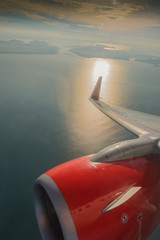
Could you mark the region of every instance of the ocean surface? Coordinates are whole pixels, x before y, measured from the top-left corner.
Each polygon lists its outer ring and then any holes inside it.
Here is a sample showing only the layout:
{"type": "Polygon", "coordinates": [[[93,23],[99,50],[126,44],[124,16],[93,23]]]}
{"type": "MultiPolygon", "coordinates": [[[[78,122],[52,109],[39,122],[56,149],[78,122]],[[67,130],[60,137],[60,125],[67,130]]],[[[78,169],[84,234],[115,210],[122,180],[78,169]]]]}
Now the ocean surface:
{"type": "MultiPolygon", "coordinates": [[[[113,143],[128,139],[136,137],[116,124],[101,113],[88,100],[97,79],[101,74],[103,77],[102,92],[101,94],[102,98],[115,104],[136,110],[158,115],[160,115],[160,68],[153,65],[131,61],[126,61],[98,59],[88,59],[70,55],[31,55],[1,54],[0,57],[0,187],[1,191],[0,198],[0,239],[8,240],[12,239],[19,240],[41,240],[35,217],[33,202],[33,189],[34,183],[37,177],[47,170],[59,164],[78,157],[96,152],[113,143]]],[[[156,240],[160,240],[160,228],[158,227],[149,239],[156,240]]]]}

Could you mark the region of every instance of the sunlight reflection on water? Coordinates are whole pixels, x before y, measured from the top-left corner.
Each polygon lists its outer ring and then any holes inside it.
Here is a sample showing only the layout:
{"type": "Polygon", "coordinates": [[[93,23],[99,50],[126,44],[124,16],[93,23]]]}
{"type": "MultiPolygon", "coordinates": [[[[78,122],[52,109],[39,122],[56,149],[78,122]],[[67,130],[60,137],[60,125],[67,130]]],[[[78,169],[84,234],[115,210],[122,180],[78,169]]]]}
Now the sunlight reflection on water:
{"type": "Polygon", "coordinates": [[[96,83],[96,82],[100,75],[101,76],[102,76],[104,81],[106,80],[109,75],[110,71],[110,66],[111,68],[110,63],[106,60],[102,59],[98,59],[96,60],[95,60],[93,64],[92,77],[92,82],[96,83]]]}
{"type": "MultiPolygon", "coordinates": [[[[79,146],[80,141],[84,149],[91,153],[101,149],[102,142],[104,147],[112,143],[122,139],[117,139],[117,133],[123,131],[120,127],[117,128],[116,124],[111,121],[104,115],[97,110],[91,103],[88,99],[91,94],[99,76],[103,76],[102,86],[101,93],[102,98],[112,100],[113,103],[117,101],[120,102],[120,98],[122,101],[123,91],[123,86],[115,79],[119,79],[122,67],[117,68],[117,64],[113,60],[95,59],[84,59],[79,66],[78,70],[76,69],[73,76],[77,75],[76,76],[76,81],[74,76],[71,84],[72,86],[72,90],[70,110],[68,114],[68,122],[70,143],[79,146]],[[113,71],[114,80],[111,75],[113,71]],[[110,97],[110,91],[111,93],[111,99],[110,97]]],[[[123,134],[118,134],[121,136],[123,134]]]]}

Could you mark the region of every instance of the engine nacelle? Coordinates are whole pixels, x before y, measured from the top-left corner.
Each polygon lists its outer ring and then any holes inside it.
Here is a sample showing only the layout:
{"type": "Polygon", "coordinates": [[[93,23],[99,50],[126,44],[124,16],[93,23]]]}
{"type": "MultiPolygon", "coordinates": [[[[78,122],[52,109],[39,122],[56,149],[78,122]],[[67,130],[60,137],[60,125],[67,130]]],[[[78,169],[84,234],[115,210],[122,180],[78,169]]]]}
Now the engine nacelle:
{"type": "Polygon", "coordinates": [[[134,239],[140,235],[145,239],[153,230],[159,221],[158,213],[159,205],[159,185],[158,183],[160,176],[152,155],[152,161],[148,161],[145,157],[120,161],[101,163],[89,161],[90,156],[86,156],[60,165],[50,170],[38,178],[35,185],[34,194],[34,201],[37,220],[43,240],[56,240],[60,239],[69,240],[86,240],[90,239],[95,240],[103,240],[110,239],[114,240],[123,239],[123,240],[134,239]],[[148,227],[145,226],[148,224],[148,219],[152,219],[148,227]]]}

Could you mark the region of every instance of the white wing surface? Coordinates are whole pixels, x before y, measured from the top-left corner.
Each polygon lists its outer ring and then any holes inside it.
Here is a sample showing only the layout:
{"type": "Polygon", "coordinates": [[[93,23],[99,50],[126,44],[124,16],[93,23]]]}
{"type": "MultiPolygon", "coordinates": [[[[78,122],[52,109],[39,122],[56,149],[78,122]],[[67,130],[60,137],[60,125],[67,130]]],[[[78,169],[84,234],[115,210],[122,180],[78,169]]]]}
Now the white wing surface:
{"type": "Polygon", "coordinates": [[[99,77],[99,78],[95,87],[91,95],[90,100],[94,105],[106,115],[119,124],[131,132],[140,137],[146,135],[157,135],[157,133],[160,133],[160,117],[149,114],[144,113],[127,109],[126,108],[118,107],[108,103],[107,104],[105,103],[99,98],[101,85],[102,77],[99,77]]]}

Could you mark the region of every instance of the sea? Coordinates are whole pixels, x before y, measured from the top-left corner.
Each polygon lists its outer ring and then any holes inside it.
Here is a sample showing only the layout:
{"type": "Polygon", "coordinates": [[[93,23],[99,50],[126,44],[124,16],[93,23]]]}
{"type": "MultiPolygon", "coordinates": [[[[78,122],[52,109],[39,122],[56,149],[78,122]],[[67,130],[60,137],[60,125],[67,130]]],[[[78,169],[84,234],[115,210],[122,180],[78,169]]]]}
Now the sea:
{"type": "MultiPolygon", "coordinates": [[[[132,59],[128,61],[109,59],[88,59],[69,54],[0,54],[0,239],[7,240],[13,239],[18,240],[39,240],[41,239],[35,217],[33,202],[33,189],[36,178],[49,169],[57,165],[78,157],[90,154],[95,153],[105,147],[117,142],[129,139],[135,138],[135,136],[112,121],[96,109],[87,98],[89,98],[99,76],[103,76],[101,96],[104,100],[123,107],[156,115],[160,115],[160,68],[146,63],[140,63],[136,62],[132,59]]],[[[160,229],[159,225],[152,235],[147,239],[152,240],[160,240],[160,229]]]]}

